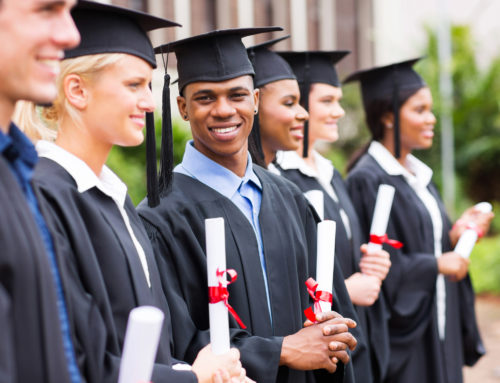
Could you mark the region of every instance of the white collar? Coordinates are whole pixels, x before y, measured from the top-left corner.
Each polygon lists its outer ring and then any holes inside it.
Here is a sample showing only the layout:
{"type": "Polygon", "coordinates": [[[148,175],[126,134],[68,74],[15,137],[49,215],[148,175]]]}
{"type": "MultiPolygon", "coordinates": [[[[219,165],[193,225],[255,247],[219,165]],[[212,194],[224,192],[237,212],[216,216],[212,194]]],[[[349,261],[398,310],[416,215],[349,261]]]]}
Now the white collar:
{"type": "Polygon", "coordinates": [[[326,159],[315,150],[312,150],[312,154],[316,163],[317,171],[309,166],[302,157],[301,157],[294,151],[279,152],[280,156],[277,156],[279,165],[285,170],[295,169],[300,171],[303,174],[307,176],[319,179],[320,178],[324,179],[326,183],[330,183],[333,177],[334,171],[334,167],[330,160],[326,159]]]}
{"type": "Polygon", "coordinates": [[[36,148],[40,157],[44,157],[53,160],[65,169],[72,177],[75,181],[79,192],[83,193],[96,186],[102,192],[114,200],[121,206],[124,206],[127,194],[127,188],[117,175],[112,172],[105,164],[103,167],[99,178],[83,160],[55,144],[51,142],[41,140],[37,143],[36,148]]]}
{"type": "Polygon", "coordinates": [[[432,169],[430,168],[414,156],[410,154],[406,156],[406,164],[411,171],[411,172],[401,165],[391,153],[380,143],[376,141],[372,141],[368,150],[368,154],[370,154],[384,170],[384,171],[390,175],[401,175],[406,179],[409,184],[419,185],[425,187],[430,183],[433,173],[432,169]]]}

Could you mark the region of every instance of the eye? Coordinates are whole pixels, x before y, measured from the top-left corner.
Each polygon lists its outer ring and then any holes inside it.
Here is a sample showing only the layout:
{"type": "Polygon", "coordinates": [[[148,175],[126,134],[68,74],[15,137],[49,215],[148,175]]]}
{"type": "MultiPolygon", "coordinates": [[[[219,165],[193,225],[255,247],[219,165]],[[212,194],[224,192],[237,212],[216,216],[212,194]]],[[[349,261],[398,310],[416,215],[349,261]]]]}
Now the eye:
{"type": "Polygon", "coordinates": [[[231,95],[230,98],[235,101],[240,101],[244,100],[247,96],[247,94],[245,93],[235,93],[231,95]]]}
{"type": "Polygon", "coordinates": [[[196,97],[195,96],[195,101],[202,103],[206,103],[211,102],[214,98],[213,96],[207,95],[200,95],[196,97]]]}

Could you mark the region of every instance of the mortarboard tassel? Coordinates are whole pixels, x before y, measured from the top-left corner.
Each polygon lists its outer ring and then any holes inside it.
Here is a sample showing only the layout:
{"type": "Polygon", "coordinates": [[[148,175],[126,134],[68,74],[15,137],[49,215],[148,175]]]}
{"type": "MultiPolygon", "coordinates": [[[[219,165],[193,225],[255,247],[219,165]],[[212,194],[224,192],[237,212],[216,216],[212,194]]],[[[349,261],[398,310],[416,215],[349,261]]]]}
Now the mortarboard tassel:
{"type": "Polygon", "coordinates": [[[170,76],[167,72],[167,68],[165,65],[165,70],[164,83],[162,95],[162,127],[161,146],[160,169],[160,178],[159,182],[160,196],[165,196],[170,192],[171,188],[173,165],[173,138],[170,103],[170,76]]]}
{"type": "MultiPolygon", "coordinates": [[[[310,73],[309,56],[310,55],[306,54],[306,61],[304,77],[304,81],[301,88],[301,95],[304,99],[303,100],[303,105],[307,112],[309,109],[309,103],[310,81],[310,73]]],[[[309,133],[309,122],[307,119],[304,123],[303,154],[303,159],[308,157],[309,133]]]]}
{"type": "Polygon", "coordinates": [[[159,203],[159,194],[157,170],[156,147],[154,112],[146,112],[146,162],[147,184],[147,191],[148,207],[156,207],[159,203]]]}
{"type": "Polygon", "coordinates": [[[394,126],[394,143],[395,159],[399,159],[401,155],[400,152],[400,138],[399,115],[399,90],[398,75],[398,71],[396,67],[394,70],[394,79],[393,100],[393,104],[394,126]]]}

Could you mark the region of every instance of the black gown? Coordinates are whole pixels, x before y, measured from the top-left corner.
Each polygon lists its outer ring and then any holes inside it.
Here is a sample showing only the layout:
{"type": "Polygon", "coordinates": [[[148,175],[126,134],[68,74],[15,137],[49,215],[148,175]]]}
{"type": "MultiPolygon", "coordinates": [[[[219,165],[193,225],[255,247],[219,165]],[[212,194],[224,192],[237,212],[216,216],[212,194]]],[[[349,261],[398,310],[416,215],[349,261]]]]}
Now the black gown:
{"type": "MultiPolygon", "coordinates": [[[[323,192],[324,198],[324,219],[337,221],[336,229],[335,252],[340,264],[345,278],[349,277],[356,272],[360,272],[359,263],[361,255],[360,248],[363,238],[357,214],[352,204],[341,175],[336,169],[330,182],[338,198],[338,203],[331,197],[316,178],[305,175],[297,169],[284,169],[279,167],[281,174],[297,185],[303,193],[313,190],[319,190],[323,192]],[[340,207],[344,210],[350,222],[351,238],[350,240],[340,214],[340,207]]],[[[358,338],[358,347],[353,353],[353,364],[356,381],[361,382],[383,382],[389,361],[389,338],[387,325],[388,315],[383,294],[380,294],[379,298],[371,307],[355,306],[363,333],[354,335],[358,338]],[[362,340],[369,344],[362,345],[362,340]]]]}
{"type": "Polygon", "coordinates": [[[0,368],[0,382],[70,382],[66,357],[64,352],[61,329],[58,314],[56,292],[47,254],[37,225],[19,184],[4,157],[0,154],[0,368]]]}
{"type": "Polygon", "coordinates": [[[193,372],[172,370],[171,366],[172,361],[170,354],[171,340],[170,315],[151,247],[144,229],[132,203],[128,196],[125,205],[132,228],[146,255],[152,287],[148,287],[145,275],[134,246],[121,215],[114,201],[95,187],[81,194],[72,176],[60,165],[49,159],[41,158],[34,175],[34,184],[49,209],[43,212],[56,240],[64,288],[68,303],[68,314],[73,327],[78,362],[84,376],[90,382],[117,382],[120,359],[129,311],[140,305],[151,305],[159,308],[166,314],[152,378],[153,382],[196,382],[193,372]]]}
{"type": "MultiPolygon", "coordinates": [[[[184,304],[202,335],[177,349],[181,342],[187,339],[176,320],[173,324],[173,333],[177,356],[189,361],[204,344],[208,343],[207,332],[209,325],[204,222],[206,218],[224,217],[225,222],[227,267],[237,270],[238,280],[228,287],[230,295],[229,301],[247,326],[247,330],[241,330],[230,315],[231,341],[241,351],[241,359],[248,376],[260,383],[275,382],[288,382],[343,381],[343,369],[353,371],[350,363],[344,366],[339,362],[337,372],[332,375],[324,371],[308,372],[293,370],[286,367],[279,367],[282,337],[295,333],[303,327],[304,317],[303,310],[310,305],[305,283],[309,276],[308,254],[315,254],[316,240],[316,220],[305,198],[295,186],[281,177],[276,176],[255,165],[254,170],[263,187],[259,218],[267,270],[272,318],[271,325],[256,237],[248,220],[232,201],[208,186],[186,175],[175,173],[171,193],[153,210],[143,200],[138,209],[155,249],[165,290],[178,295],[178,303],[171,305],[172,317],[184,304]]],[[[341,281],[333,295],[335,311],[345,304],[347,293],[339,270],[335,280],[341,281]]]]}
{"type": "MultiPolygon", "coordinates": [[[[385,248],[390,252],[392,265],[383,287],[387,303],[391,316],[389,323],[391,354],[387,382],[411,382],[457,383],[462,382],[462,365],[473,365],[484,352],[477,326],[474,310],[474,294],[469,277],[458,283],[450,282],[446,277],[446,317],[445,340],[441,341],[438,334],[435,298],[436,290],[437,264],[434,252],[433,227],[431,217],[420,199],[401,175],[393,176],[386,173],[371,155],[365,154],[348,176],[347,181],[351,199],[356,209],[364,233],[368,237],[378,186],[383,183],[394,186],[396,190],[387,231],[389,237],[401,241],[404,245],[402,249],[385,248]]],[[[448,235],[451,225],[435,185],[430,183],[428,188],[438,203],[443,222],[442,249],[443,253],[452,250],[448,235]]]]}

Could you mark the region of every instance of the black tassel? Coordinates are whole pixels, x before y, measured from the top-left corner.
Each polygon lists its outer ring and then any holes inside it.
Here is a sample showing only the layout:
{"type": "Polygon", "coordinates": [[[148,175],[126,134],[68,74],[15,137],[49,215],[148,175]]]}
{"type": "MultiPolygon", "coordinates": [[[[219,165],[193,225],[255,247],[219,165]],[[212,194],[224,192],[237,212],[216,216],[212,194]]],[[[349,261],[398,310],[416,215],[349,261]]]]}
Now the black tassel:
{"type": "Polygon", "coordinates": [[[173,168],[174,161],[173,156],[173,135],[171,118],[170,99],[170,76],[167,72],[164,77],[164,85],[162,95],[162,129],[160,167],[160,178],[159,182],[160,194],[161,197],[165,196],[170,192],[171,188],[173,168]]]}
{"type": "Polygon", "coordinates": [[[159,194],[157,170],[156,146],[154,112],[146,112],[146,160],[147,182],[147,191],[148,207],[156,207],[159,203],[159,194]]]}
{"type": "MultiPolygon", "coordinates": [[[[309,112],[309,103],[310,81],[310,74],[309,57],[306,53],[306,61],[304,77],[304,81],[301,87],[301,96],[303,99],[302,104],[305,110],[309,112]]],[[[303,136],[304,134],[303,143],[303,158],[308,158],[309,134],[309,122],[307,119],[304,123],[304,129],[303,136]]]]}
{"type": "Polygon", "coordinates": [[[394,77],[394,83],[393,104],[394,126],[394,143],[395,159],[399,159],[401,155],[400,150],[400,137],[399,114],[399,92],[398,73],[397,68],[395,68],[394,77]]]}

